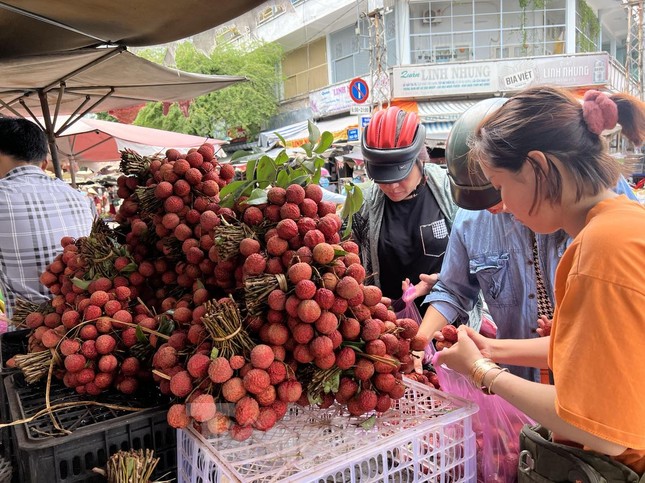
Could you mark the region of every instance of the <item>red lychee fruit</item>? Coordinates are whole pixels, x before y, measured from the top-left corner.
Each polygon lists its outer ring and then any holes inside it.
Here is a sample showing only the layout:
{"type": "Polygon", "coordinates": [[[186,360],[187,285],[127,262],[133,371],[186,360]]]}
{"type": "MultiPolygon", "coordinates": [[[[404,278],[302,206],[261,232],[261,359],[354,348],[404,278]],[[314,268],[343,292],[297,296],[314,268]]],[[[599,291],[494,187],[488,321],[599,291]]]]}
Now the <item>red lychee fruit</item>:
{"type": "Polygon", "coordinates": [[[298,317],[305,323],[313,323],[319,318],[321,314],[321,310],[319,305],[313,300],[302,300],[298,306],[297,313],[298,317]]]}
{"type": "Polygon", "coordinates": [[[253,394],[258,394],[265,390],[270,384],[270,378],[268,374],[265,370],[253,368],[254,369],[249,370],[243,378],[244,388],[249,392],[253,394]]]}
{"type": "Polygon", "coordinates": [[[267,198],[270,203],[281,206],[285,203],[286,199],[286,189],[279,187],[273,187],[268,190],[267,194],[267,198]]]}
{"type": "Polygon", "coordinates": [[[351,347],[344,347],[337,353],[336,358],[336,364],[338,368],[342,370],[346,370],[350,368],[354,365],[356,359],[355,352],[351,347]]]}
{"type": "Polygon", "coordinates": [[[167,419],[168,425],[174,428],[179,429],[183,429],[187,427],[190,422],[190,419],[187,413],[186,406],[183,404],[173,404],[168,410],[167,415],[167,419]]]}
{"type": "Polygon", "coordinates": [[[302,280],[307,280],[311,279],[312,275],[312,267],[308,264],[303,262],[299,262],[294,264],[288,269],[287,274],[290,282],[295,285],[302,280]]]}
{"type": "Polygon", "coordinates": [[[260,244],[258,240],[251,238],[244,238],[240,243],[239,250],[241,255],[247,257],[255,253],[259,253],[260,249],[260,244]]]}
{"type": "Polygon", "coordinates": [[[339,280],[336,286],[335,292],[343,298],[347,300],[351,299],[358,295],[361,291],[359,283],[352,277],[346,276],[339,280]]]}
{"type": "Polygon", "coordinates": [[[211,362],[210,358],[205,354],[200,353],[196,353],[188,359],[186,367],[191,376],[196,379],[200,379],[204,377],[208,374],[209,370],[209,366],[211,362]]]}
{"type": "Polygon", "coordinates": [[[235,169],[232,165],[228,164],[223,164],[225,165],[221,165],[219,175],[222,180],[228,181],[232,179],[235,175],[235,169]]]}
{"type": "Polygon", "coordinates": [[[458,334],[457,329],[455,326],[451,325],[445,325],[441,330],[441,332],[444,338],[445,342],[452,344],[456,343],[458,340],[458,334]]]}
{"type": "Polygon", "coordinates": [[[218,358],[211,360],[207,370],[210,380],[215,383],[224,383],[230,380],[233,376],[233,370],[230,365],[229,361],[224,357],[216,357],[218,358]]]}
{"type": "Polygon", "coordinates": [[[267,369],[273,363],[274,359],[274,355],[273,351],[269,345],[263,344],[258,344],[251,350],[250,355],[250,361],[254,368],[263,369],[267,369]]]}
{"type": "Polygon", "coordinates": [[[158,349],[153,358],[153,365],[160,369],[167,369],[176,365],[177,363],[177,350],[173,347],[169,345],[163,345],[158,349]]]}
{"type": "Polygon", "coordinates": [[[302,394],[302,388],[301,383],[295,380],[288,380],[282,382],[278,385],[277,390],[278,399],[282,401],[287,403],[291,403],[295,402],[299,399],[302,394]]]}
{"type": "Polygon", "coordinates": [[[170,380],[170,390],[172,394],[178,397],[182,398],[187,396],[193,389],[192,382],[190,375],[187,371],[180,371],[172,376],[170,380]]]}
{"type": "Polygon", "coordinates": [[[301,215],[299,205],[287,202],[280,207],[280,215],[281,219],[287,219],[298,220],[301,215]]]}
{"type": "Polygon", "coordinates": [[[188,407],[190,415],[196,422],[204,422],[213,418],[217,412],[213,396],[209,394],[201,394],[194,398],[190,403],[188,407]]]}
{"type": "Polygon", "coordinates": [[[308,247],[313,250],[315,246],[321,243],[325,243],[325,238],[324,234],[320,231],[316,229],[311,230],[304,234],[303,241],[304,245],[308,247]]]}
{"type": "Polygon", "coordinates": [[[279,236],[284,239],[288,240],[298,235],[298,228],[297,223],[292,219],[288,218],[282,220],[277,224],[276,229],[279,236]]]}
{"type": "Polygon", "coordinates": [[[259,405],[255,399],[247,396],[245,396],[236,403],[235,412],[235,418],[239,425],[244,426],[252,425],[257,419],[259,415],[259,405]]]}
{"type": "Polygon", "coordinates": [[[260,224],[264,219],[263,212],[258,208],[254,206],[249,206],[244,212],[243,216],[243,220],[247,225],[252,226],[256,226],[260,224]]]}
{"type": "Polygon", "coordinates": [[[314,323],[316,330],[321,334],[330,334],[338,328],[339,322],[337,317],[334,313],[327,311],[322,312],[320,316],[314,323]]]}
{"type": "Polygon", "coordinates": [[[295,293],[297,297],[303,300],[313,299],[316,293],[317,288],[313,281],[309,280],[301,280],[296,284],[295,289],[295,293]]]}
{"type": "Polygon", "coordinates": [[[315,184],[310,184],[305,187],[305,194],[306,198],[313,200],[317,204],[321,202],[323,196],[323,192],[320,186],[315,184]]]}
{"type": "Polygon", "coordinates": [[[225,400],[229,402],[236,402],[243,398],[246,394],[246,390],[243,383],[242,379],[238,377],[233,377],[225,382],[222,386],[222,395],[225,400]]]}
{"type": "Polygon", "coordinates": [[[328,354],[333,352],[333,341],[327,336],[323,335],[315,337],[308,345],[311,355],[315,358],[320,358],[325,356],[328,354]]]}
{"type": "Polygon", "coordinates": [[[407,339],[411,339],[417,334],[419,326],[415,320],[409,318],[397,319],[397,325],[401,330],[399,334],[401,338],[407,339]]]}
{"type": "Polygon", "coordinates": [[[314,245],[312,252],[314,261],[319,264],[324,265],[331,263],[334,258],[335,254],[334,248],[330,244],[326,243],[321,243],[315,246],[314,245]]]}
{"type": "Polygon", "coordinates": [[[258,275],[264,272],[266,265],[266,258],[262,255],[258,253],[253,253],[247,257],[245,261],[243,266],[246,273],[250,275],[258,275]]]}
{"type": "Polygon", "coordinates": [[[261,431],[266,431],[273,427],[277,421],[277,417],[275,411],[270,407],[261,407],[256,421],[252,424],[255,428],[261,431]]]}
{"type": "Polygon", "coordinates": [[[314,299],[323,310],[329,310],[333,305],[335,299],[334,294],[331,290],[324,288],[318,288],[314,297],[314,299]]]}
{"type": "Polygon", "coordinates": [[[84,368],[86,363],[86,359],[83,355],[79,354],[71,354],[66,356],[64,360],[64,364],[65,368],[68,372],[75,373],[80,372],[84,368]]]}
{"type": "Polygon", "coordinates": [[[361,357],[356,363],[354,369],[354,374],[357,379],[361,381],[367,381],[373,376],[375,371],[374,364],[370,361],[361,357]]]}
{"type": "Polygon", "coordinates": [[[301,203],[305,198],[305,190],[302,186],[295,184],[290,184],[286,189],[286,201],[297,205],[301,203]]]}
{"type": "Polygon", "coordinates": [[[118,367],[118,361],[113,354],[108,354],[100,357],[98,364],[98,368],[101,372],[108,373],[114,372],[118,367]]]}

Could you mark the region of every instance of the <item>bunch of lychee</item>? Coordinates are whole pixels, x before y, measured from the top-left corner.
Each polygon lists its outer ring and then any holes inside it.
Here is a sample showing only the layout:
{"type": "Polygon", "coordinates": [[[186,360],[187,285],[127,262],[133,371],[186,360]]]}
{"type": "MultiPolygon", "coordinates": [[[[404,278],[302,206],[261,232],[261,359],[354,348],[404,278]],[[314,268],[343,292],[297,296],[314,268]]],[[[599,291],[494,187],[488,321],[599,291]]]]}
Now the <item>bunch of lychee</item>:
{"type": "Polygon", "coordinates": [[[167,287],[178,286],[189,291],[195,281],[200,280],[207,285],[214,285],[213,275],[217,262],[213,249],[213,228],[220,223],[219,190],[234,178],[234,170],[231,165],[217,163],[212,145],[205,144],[184,154],[174,149],[167,150],[165,158],[152,160],[145,175],[121,176],[118,180],[118,195],[125,199],[116,218],[123,226],[129,228],[125,241],[139,264],[139,271],[155,289],[160,289],[168,293],[167,287]]]}
{"type": "Polygon", "coordinates": [[[155,355],[156,374],[164,373],[164,382],[170,393],[181,401],[170,407],[167,418],[171,427],[184,428],[193,422],[198,424],[202,430],[214,435],[228,432],[234,439],[243,440],[249,437],[254,429],[266,431],[285,415],[288,404],[298,401],[302,392],[301,384],[295,379],[293,367],[276,357],[272,348],[264,344],[255,345],[248,356],[236,355],[229,357],[211,357],[206,350],[197,351],[188,358],[185,367],[177,364],[181,353],[168,341],[155,355]]]}
{"type": "MultiPolygon", "coordinates": [[[[85,280],[89,274],[78,249],[79,243],[70,237],[61,239],[63,250],[41,275],[41,282],[55,294],[49,303],[49,310],[29,313],[25,318],[25,326],[33,331],[29,334],[29,353],[55,349],[59,362],[54,374],[63,379],[64,384],[80,393],[96,395],[111,387],[115,387],[128,395],[137,389],[139,380],[150,377],[138,359],[129,355],[127,349],[137,343],[136,324],[153,330],[157,328],[157,323],[142,306],[131,307],[131,302],[136,298],[137,288],[143,281],[135,271],[111,278],[99,277],[93,280],[85,280]]],[[[127,257],[114,259],[115,269],[124,268],[133,262],[127,257]]]]}

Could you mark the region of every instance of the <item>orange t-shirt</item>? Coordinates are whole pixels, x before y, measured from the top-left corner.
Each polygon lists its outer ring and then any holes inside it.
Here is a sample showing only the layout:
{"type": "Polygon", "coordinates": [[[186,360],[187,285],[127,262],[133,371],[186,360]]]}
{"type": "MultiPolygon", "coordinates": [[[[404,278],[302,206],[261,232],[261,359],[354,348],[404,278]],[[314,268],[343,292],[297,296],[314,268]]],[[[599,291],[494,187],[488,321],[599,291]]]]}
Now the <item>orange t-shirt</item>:
{"type": "Polygon", "coordinates": [[[549,364],[553,371],[556,390],[556,411],[563,420],[603,439],[625,446],[629,449],[615,458],[641,474],[645,472],[645,269],[645,207],[622,196],[599,202],[589,213],[585,226],[565,252],[557,268],[555,285],[556,305],[550,343],[549,364]]]}

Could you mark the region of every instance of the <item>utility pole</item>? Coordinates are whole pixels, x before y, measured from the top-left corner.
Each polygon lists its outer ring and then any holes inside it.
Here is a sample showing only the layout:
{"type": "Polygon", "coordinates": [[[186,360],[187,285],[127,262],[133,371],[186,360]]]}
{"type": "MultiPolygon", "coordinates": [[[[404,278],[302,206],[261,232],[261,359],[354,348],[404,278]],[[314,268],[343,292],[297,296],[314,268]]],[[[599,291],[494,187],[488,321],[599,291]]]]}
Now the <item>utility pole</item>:
{"type": "Polygon", "coordinates": [[[370,74],[372,85],[372,103],[383,109],[384,104],[388,107],[391,100],[391,93],[387,68],[387,47],[385,35],[385,9],[381,7],[367,13],[367,17],[369,21],[370,63],[370,74]]]}
{"type": "Polygon", "coordinates": [[[626,80],[627,91],[645,101],[644,81],[643,77],[645,43],[645,28],[643,7],[644,5],[644,0],[630,0],[627,5],[628,13],[628,30],[626,42],[626,60],[625,64],[626,80]]]}

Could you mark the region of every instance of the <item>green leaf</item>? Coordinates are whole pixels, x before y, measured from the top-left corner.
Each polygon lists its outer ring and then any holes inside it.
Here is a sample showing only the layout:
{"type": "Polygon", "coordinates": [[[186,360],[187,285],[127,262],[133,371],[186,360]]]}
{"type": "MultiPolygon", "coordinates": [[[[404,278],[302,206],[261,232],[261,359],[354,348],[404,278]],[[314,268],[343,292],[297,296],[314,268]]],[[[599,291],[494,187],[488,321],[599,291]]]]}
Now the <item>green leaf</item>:
{"type": "Polygon", "coordinates": [[[238,180],[230,183],[223,187],[219,192],[220,198],[223,198],[232,193],[236,191],[240,186],[244,185],[247,181],[242,180],[238,180]]]}
{"type": "Polygon", "coordinates": [[[371,415],[371,416],[363,421],[360,425],[364,430],[369,430],[373,428],[376,422],[376,415],[371,415]]]}
{"type": "Polygon", "coordinates": [[[305,143],[300,146],[299,147],[303,149],[305,152],[307,157],[310,158],[313,156],[313,145],[310,143],[305,143]]]}
{"type": "Polygon", "coordinates": [[[249,154],[247,151],[243,150],[237,150],[239,151],[235,151],[231,156],[230,161],[231,163],[236,160],[243,157],[248,156],[249,154]]]}
{"type": "Polygon", "coordinates": [[[333,142],[333,133],[325,131],[321,134],[320,140],[314,149],[314,152],[320,154],[327,150],[331,146],[333,142]]]}
{"type": "Polygon", "coordinates": [[[307,393],[307,398],[310,405],[314,405],[322,403],[322,396],[318,395],[317,397],[312,396],[311,393],[307,393]]]}
{"type": "Polygon", "coordinates": [[[290,177],[286,170],[280,170],[277,176],[276,185],[280,187],[285,188],[290,184],[290,177]]]}
{"type": "Polygon", "coordinates": [[[145,334],[141,327],[142,326],[137,325],[135,332],[136,338],[138,342],[147,344],[148,343],[148,339],[145,334]]]}
{"type": "Polygon", "coordinates": [[[290,160],[289,156],[286,151],[287,150],[282,150],[276,157],[274,163],[278,166],[280,166],[284,164],[290,160]]]}
{"type": "Polygon", "coordinates": [[[132,262],[130,263],[120,270],[120,273],[123,273],[128,274],[133,272],[137,270],[138,269],[138,265],[136,263],[132,262]]]}
{"type": "Polygon", "coordinates": [[[264,156],[258,161],[257,176],[257,180],[260,182],[266,182],[270,183],[276,180],[276,167],[274,164],[273,159],[268,156],[264,156]]]}
{"type": "Polygon", "coordinates": [[[334,249],[334,257],[341,257],[347,255],[348,253],[347,251],[340,249],[334,249]]]}
{"type": "Polygon", "coordinates": [[[302,185],[305,183],[306,183],[310,176],[308,175],[302,175],[296,177],[291,180],[290,184],[297,184],[302,185]]]}
{"type": "Polygon", "coordinates": [[[71,280],[74,285],[86,291],[92,281],[88,281],[82,280],[76,277],[75,277],[71,279],[71,280]]]}
{"type": "Polygon", "coordinates": [[[247,180],[254,180],[256,175],[256,169],[258,161],[258,159],[253,159],[248,161],[246,165],[245,178],[247,180]]]}
{"type": "Polygon", "coordinates": [[[268,201],[267,196],[267,192],[263,189],[259,188],[255,188],[251,193],[245,203],[251,205],[257,205],[266,204],[268,201]]]}
{"type": "Polygon", "coordinates": [[[310,145],[314,146],[319,139],[320,137],[320,132],[318,127],[310,120],[308,120],[308,127],[309,137],[308,137],[310,145]]]}
{"type": "Polygon", "coordinates": [[[213,347],[210,354],[210,359],[213,360],[217,358],[219,353],[219,349],[217,347],[213,347]]]}
{"type": "Polygon", "coordinates": [[[287,145],[286,141],[285,141],[284,137],[277,132],[272,133],[275,134],[281,142],[282,146],[286,147],[287,145]]]}

